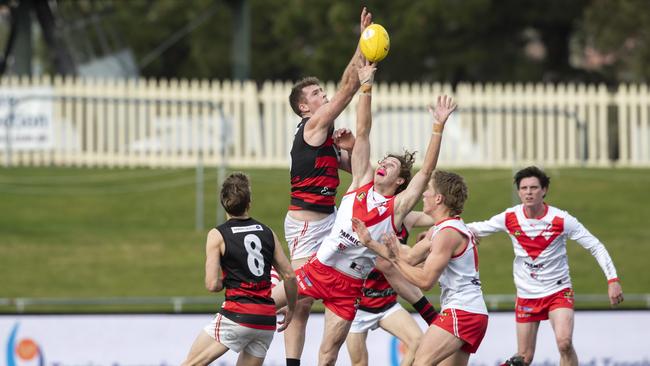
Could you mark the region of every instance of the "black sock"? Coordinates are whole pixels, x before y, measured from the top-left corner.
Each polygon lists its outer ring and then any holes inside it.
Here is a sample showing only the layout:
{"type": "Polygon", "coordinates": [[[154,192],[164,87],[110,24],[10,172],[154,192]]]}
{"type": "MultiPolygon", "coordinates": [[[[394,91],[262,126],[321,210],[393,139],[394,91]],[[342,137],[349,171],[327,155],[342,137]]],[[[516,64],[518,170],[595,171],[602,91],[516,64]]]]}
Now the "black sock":
{"type": "Polygon", "coordinates": [[[300,366],[300,359],[286,358],[286,366],[300,366]]]}
{"type": "Polygon", "coordinates": [[[434,320],[437,312],[433,306],[428,300],[425,296],[422,297],[415,303],[411,305],[418,311],[421,316],[426,322],[429,326],[434,320]]]}

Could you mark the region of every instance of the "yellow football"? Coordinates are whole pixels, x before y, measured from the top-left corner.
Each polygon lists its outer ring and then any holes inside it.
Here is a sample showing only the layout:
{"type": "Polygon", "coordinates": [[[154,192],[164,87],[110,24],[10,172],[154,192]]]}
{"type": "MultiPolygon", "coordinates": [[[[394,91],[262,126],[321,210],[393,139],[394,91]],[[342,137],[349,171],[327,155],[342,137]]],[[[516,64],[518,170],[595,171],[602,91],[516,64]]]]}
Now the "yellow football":
{"type": "Polygon", "coordinates": [[[371,62],[378,62],[384,59],[388,54],[390,47],[390,41],[389,36],[384,27],[378,24],[370,24],[362,33],[360,38],[359,45],[361,51],[365,57],[367,59],[371,62]]]}

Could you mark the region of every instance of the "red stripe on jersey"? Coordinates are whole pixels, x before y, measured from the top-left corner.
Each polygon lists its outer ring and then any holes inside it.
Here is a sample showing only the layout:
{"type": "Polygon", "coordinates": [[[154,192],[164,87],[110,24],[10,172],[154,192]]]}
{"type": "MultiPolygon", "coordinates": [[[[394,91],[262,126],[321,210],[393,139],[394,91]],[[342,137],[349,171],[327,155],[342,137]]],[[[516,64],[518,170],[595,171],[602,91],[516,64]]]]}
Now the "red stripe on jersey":
{"type": "Polygon", "coordinates": [[[220,342],[220,328],[222,316],[223,315],[219,314],[217,316],[217,322],[215,328],[215,338],[217,342],[220,342]]]}
{"type": "MultiPolygon", "coordinates": [[[[364,282],[364,290],[369,289],[373,290],[377,293],[380,293],[391,288],[390,284],[382,273],[376,269],[373,269],[370,273],[375,272],[373,276],[369,275],[364,282]]],[[[395,302],[397,298],[397,294],[393,292],[392,294],[386,296],[370,297],[362,296],[360,301],[359,306],[374,309],[382,308],[391,303],[395,302]]]]}
{"type": "Polygon", "coordinates": [[[293,192],[292,195],[293,198],[296,198],[308,203],[315,203],[325,205],[334,205],[335,201],[335,196],[322,196],[307,192],[293,192]]]}
{"type": "Polygon", "coordinates": [[[564,219],[560,217],[555,217],[552,221],[550,228],[545,228],[539,235],[534,238],[528,237],[522,229],[514,212],[508,212],[506,215],[506,227],[510,235],[514,236],[517,241],[532,259],[535,260],[564,230],[564,219]],[[547,239],[544,234],[549,232],[551,234],[547,239]]]}
{"type": "Polygon", "coordinates": [[[276,308],[274,304],[264,304],[244,303],[240,303],[232,301],[225,301],[222,309],[233,312],[233,313],[271,316],[276,317],[276,308]]]}
{"type": "Polygon", "coordinates": [[[262,298],[269,299],[271,296],[271,283],[265,281],[264,288],[257,289],[251,290],[239,288],[232,288],[226,289],[226,294],[225,292],[226,297],[239,296],[249,297],[254,298],[262,298]]]}
{"type": "Polygon", "coordinates": [[[314,168],[315,167],[316,168],[329,167],[338,168],[338,160],[336,156],[317,156],[315,160],[314,168]]]}
{"type": "MultiPolygon", "coordinates": [[[[291,185],[292,189],[296,188],[313,187],[311,186],[322,187],[332,187],[336,188],[339,184],[339,177],[321,176],[317,176],[319,177],[304,178],[296,182],[291,185]]],[[[292,193],[297,193],[296,191],[292,193]]]]}

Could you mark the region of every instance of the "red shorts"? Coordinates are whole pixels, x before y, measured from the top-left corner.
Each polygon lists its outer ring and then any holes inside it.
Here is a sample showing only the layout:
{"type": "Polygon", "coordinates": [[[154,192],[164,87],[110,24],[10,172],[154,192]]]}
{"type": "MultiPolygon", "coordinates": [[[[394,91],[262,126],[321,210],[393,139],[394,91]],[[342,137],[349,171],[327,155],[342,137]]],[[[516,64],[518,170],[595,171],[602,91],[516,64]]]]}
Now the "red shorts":
{"type": "Polygon", "coordinates": [[[558,292],[541,298],[531,299],[517,297],[515,309],[516,321],[520,323],[535,322],[549,319],[549,312],[558,308],[574,308],[574,291],[570,288],[566,288],[558,292]]]}
{"type": "Polygon", "coordinates": [[[480,314],[463,311],[458,309],[451,308],[445,309],[437,315],[432,324],[447,331],[465,342],[461,350],[470,353],[476,353],[486,333],[488,322],[488,316],[484,314],[480,314]]]}
{"type": "Polygon", "coordinates": [[[298,289],[298,294],[301,295],[323,300],[323,304],[334,313],[344,319],[350,321],[354,320],[358,304],[362,295],[362,290],[363,280],[351,277],[323,264],[314,256],[306,263],[295,271],[297,277],[298,289]]]}

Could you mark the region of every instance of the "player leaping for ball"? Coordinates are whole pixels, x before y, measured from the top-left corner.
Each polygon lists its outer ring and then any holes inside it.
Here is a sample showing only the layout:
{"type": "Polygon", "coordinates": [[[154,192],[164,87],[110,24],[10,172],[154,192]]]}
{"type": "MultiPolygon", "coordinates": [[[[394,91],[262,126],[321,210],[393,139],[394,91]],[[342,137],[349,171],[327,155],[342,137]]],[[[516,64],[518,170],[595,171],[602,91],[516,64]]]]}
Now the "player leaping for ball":
{"type": "MultiPolygon", "coordinates": [[[[316,77],[307,77],[299,81],[293,86],[289,98],[291,108],[302,119],[297,126],[291,150],[291,201],[284,223],[285,238],[290,254],[291,263],[294,269],[302,266],[318,249],[324,238],[331,230],[335,217],[335,201],[339,180],[338,169],[350,171],[349,153],[354,145],[354,138],[348,129],[335,130],[335,120],[348,105],[360,86],[357,74],[362,59],[358,47],[342,75],[340,87],[330,101],[316,77]]],[[[298,302],[292,322],[284,333],[286,362],[286,366],[299,366],[304,344],[306,327],[313,299],[306,298],[298,302]]],[[[372,14],[364,7],[361,12],[360,31],[372,23],[372,14]]],[[[273,291],[282,291],[277,286],[273,291]]]]}
{"type": "MultiPolygon", "coordinates": [[[[325,239],[314,257],[296,271],[299,287],[299,297],[309,297],[322,300],[326,308],[324,332],[319,352],[319,365],[334,365],[356,312],[356,303],[361,296],[363,283],[375,265],[376,254],[360,244],[359,239],[352,229],[351,217],[357,217],[366,222],[373,236],[377,237],[386,232],[391,232],[402,225],[403,220],[417,202],[437,162],[444,126],[449,116],[456,109],[456,104],[447,96],[439,97],[435,110],[430,108],[433,119],[433,130],[421,169],[411,179],[410,168],[413,162],[413,154],[397,155],[387,155],[374,170],[370,162],[370,142],[371,114],[370,109],[373,78],[376,68],[372,65],[367,65],[358,71],[362,86],[357,112],[356,140],[351,159],[353,181],[341,201],[333,228],[325,239]]],[[[273,294],[277,304],[281,304],[281,298],[273,294]]]]}

